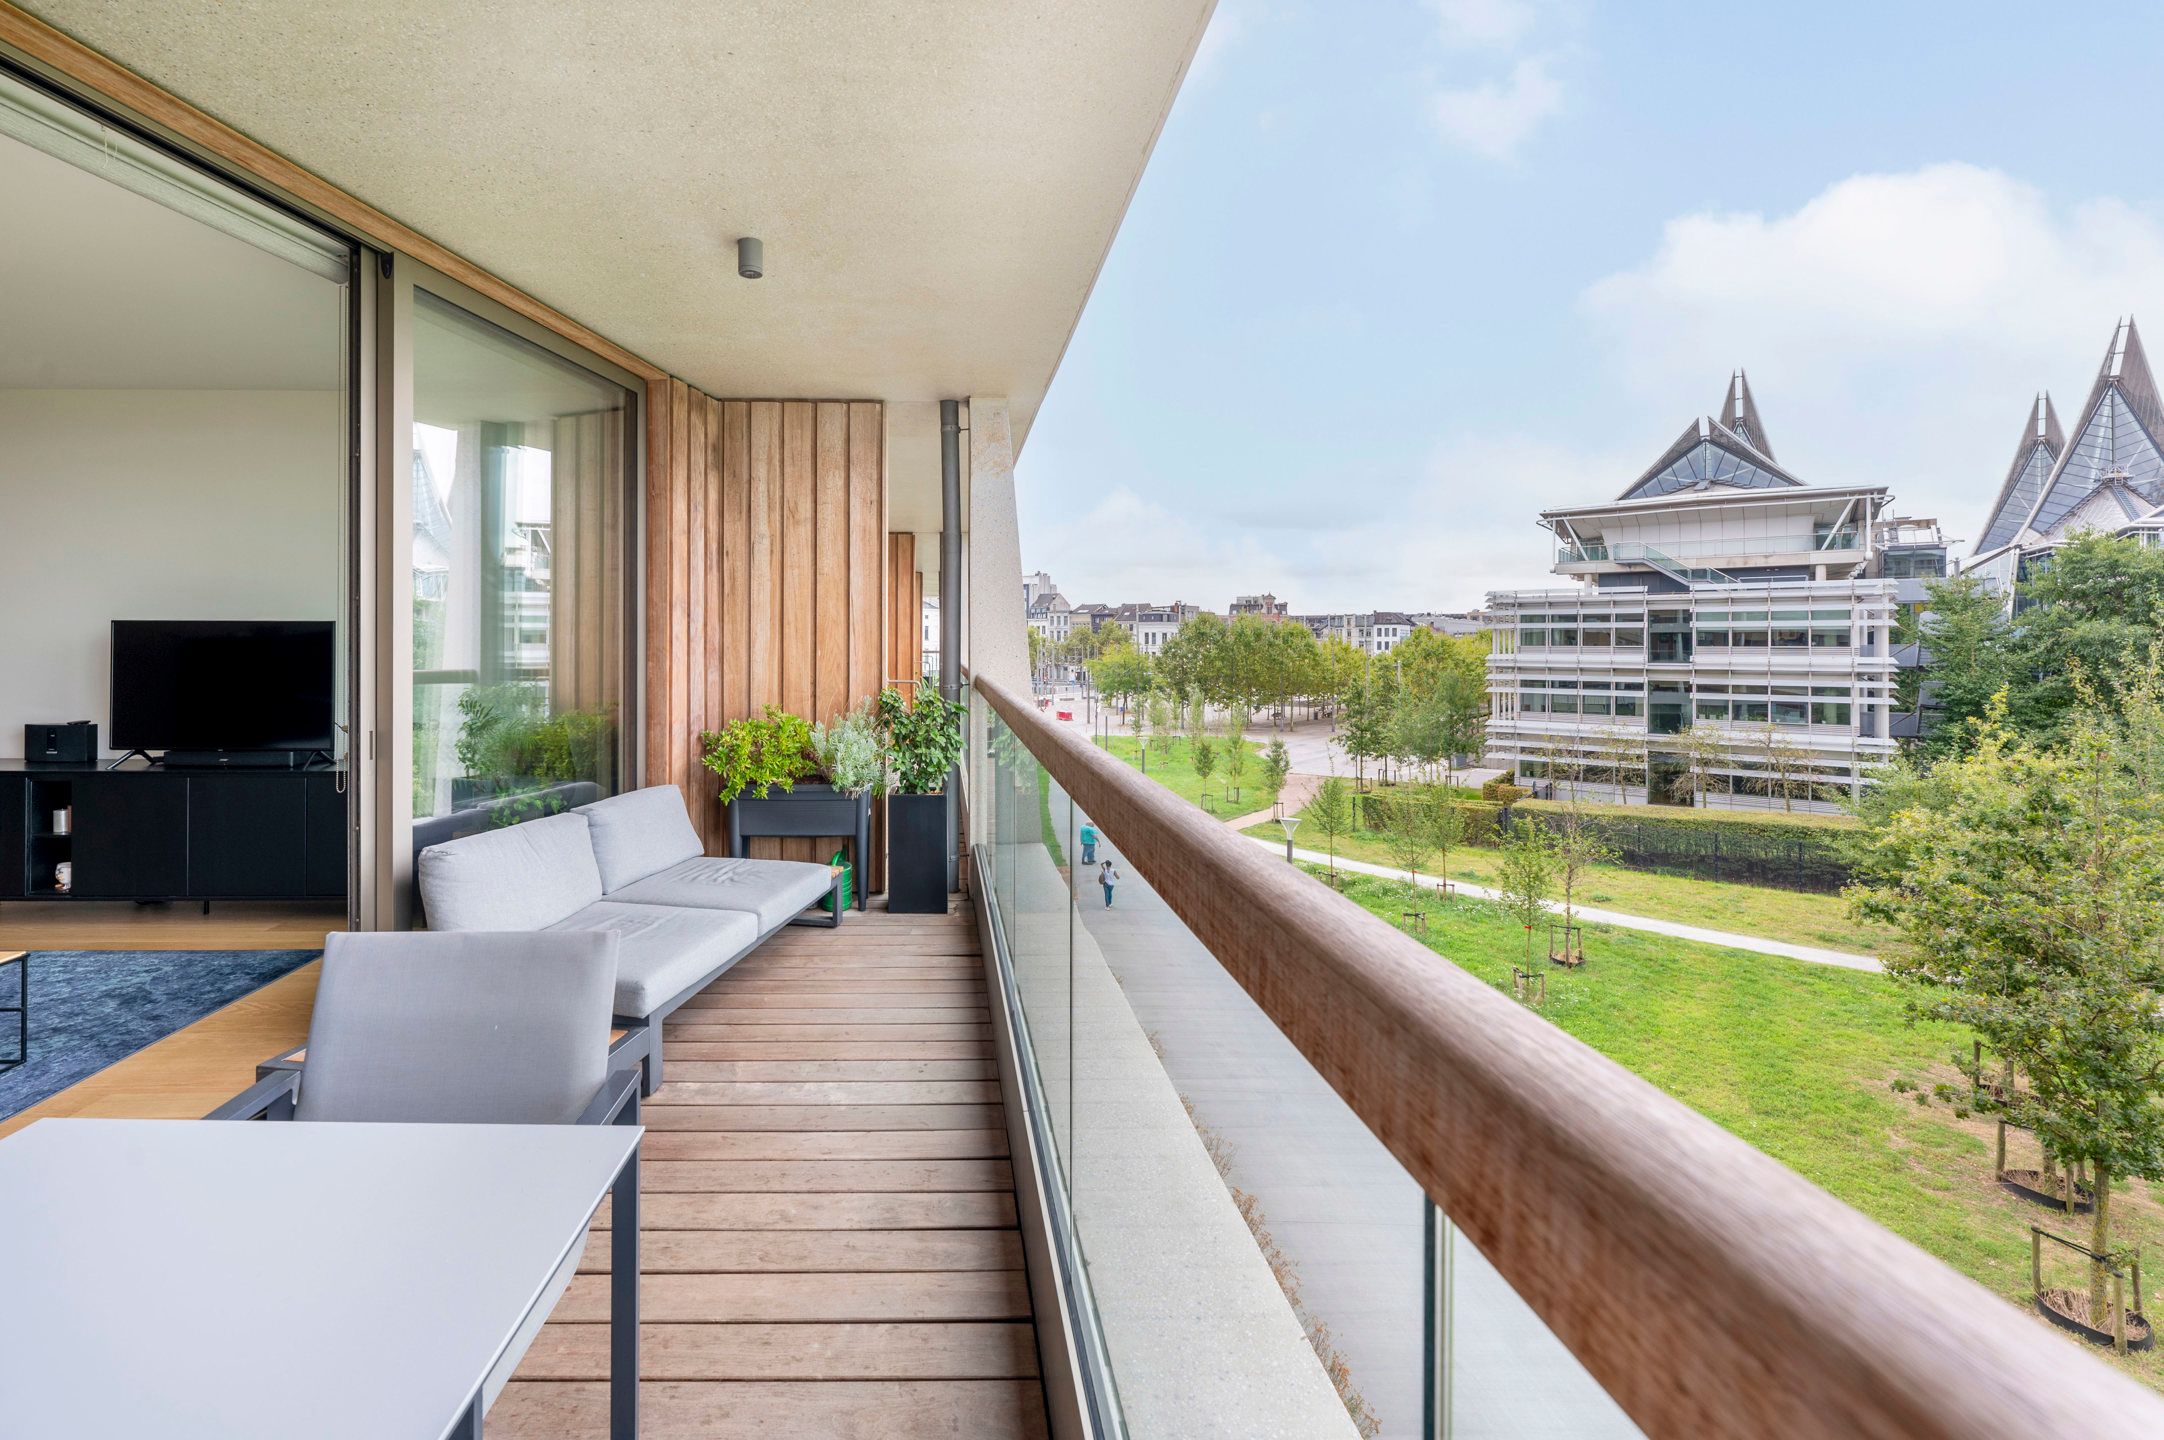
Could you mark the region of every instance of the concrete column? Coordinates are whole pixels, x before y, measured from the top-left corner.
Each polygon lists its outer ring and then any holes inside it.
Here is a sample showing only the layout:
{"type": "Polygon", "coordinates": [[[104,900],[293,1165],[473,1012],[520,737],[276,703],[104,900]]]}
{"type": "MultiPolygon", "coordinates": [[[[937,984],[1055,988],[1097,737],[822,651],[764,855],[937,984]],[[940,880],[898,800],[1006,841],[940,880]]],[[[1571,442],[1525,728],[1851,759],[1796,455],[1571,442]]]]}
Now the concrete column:
{"type": "Polygon", "coordinates": [[[966,652],[971,673],[991,679],[1019,696],[1029,693],[1026,613],[1022,593],[1012,434],[1006,399],[973,396],[969,403],[969,481],[967,501],[966,652]]]}

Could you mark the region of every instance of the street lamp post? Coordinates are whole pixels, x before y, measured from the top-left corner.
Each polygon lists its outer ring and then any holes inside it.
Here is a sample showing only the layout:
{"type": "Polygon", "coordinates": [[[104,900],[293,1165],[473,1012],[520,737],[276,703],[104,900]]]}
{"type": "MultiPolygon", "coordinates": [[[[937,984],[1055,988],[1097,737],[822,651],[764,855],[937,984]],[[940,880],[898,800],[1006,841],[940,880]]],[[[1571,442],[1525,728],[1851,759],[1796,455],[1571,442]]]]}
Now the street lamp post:
{"type": "Polygon", "coordinates": [[[1286,858],[1289,864],[1294,862],[1294,838],[1297,827],[1301,823],[1299,816],[1288,816],[1281,822],[1285,833],[1286,843],[1286,858]]]}

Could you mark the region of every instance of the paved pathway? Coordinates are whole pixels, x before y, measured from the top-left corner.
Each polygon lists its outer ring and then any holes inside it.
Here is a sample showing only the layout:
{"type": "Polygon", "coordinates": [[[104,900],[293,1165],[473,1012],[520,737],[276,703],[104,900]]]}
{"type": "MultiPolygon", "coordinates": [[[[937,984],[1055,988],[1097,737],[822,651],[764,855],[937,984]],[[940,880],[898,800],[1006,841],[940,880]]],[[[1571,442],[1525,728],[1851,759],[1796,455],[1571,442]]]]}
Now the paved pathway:
{"type": "MultiPolygon", "coordinates": [[[[1879,960],[1869,955],[1801,945],[1751,935],[1715,930],[1671,921],[1582,906],[1575,909],[1578,916],[1586,921],[1665,935],[1717,946],[1853,970],[1880,973],[1885,969],[1879,960]]],[[[1408,872],[1377,864],[1340,857],[1335,862],[1337,868],[1371,876],[1407,880],[1413,878],[1408,872]]],[[[1453,890],[1481,898],[1499,898],[1493,889],[1458,879],[1450,880],[1453,890]]],[[[1331,863],[1327,852],[1296,848],[1293,853],[1297,859],[1317,864],[1331,863]]],[[[1249,836],[1250,841],[1275,853],[1283,853],[1283,843],[1266,838],[1249,836]]],[[[1433,877],[1421,876],[1418,883],[1431,888],[1441,882],[1433,877]]]]}

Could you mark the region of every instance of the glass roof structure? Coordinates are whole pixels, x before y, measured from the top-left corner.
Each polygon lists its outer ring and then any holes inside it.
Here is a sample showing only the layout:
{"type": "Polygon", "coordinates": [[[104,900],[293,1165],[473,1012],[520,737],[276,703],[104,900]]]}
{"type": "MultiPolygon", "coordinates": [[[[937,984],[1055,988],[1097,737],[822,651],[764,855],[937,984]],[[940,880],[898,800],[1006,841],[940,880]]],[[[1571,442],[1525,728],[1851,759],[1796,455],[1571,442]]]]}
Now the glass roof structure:
{"type": "Polygon", "coordinates": [[[2038,393],[2005,480],[1976,547],[1978,555],[2016,540],[2066,445],[2064,435],[2047,391],[2038,393]]]}
{"type": "Polygon", "coordinates": [[[2070,444],[2060,456],[2028,519],[2024,534],[2037,540],[2052,537],[2103,484],[2117,479],[2152,505],[2164,502],[2164,451],[2158,440],[2164,433],[2164,410],[2132,319],[2125,319],[2119,323],[2070,444]]]}
{"type": "Polygon", "coordinates": [[[1718,485],[1741,489],[1767,489],[1799,487],[1803,484],[1779,468],[1768,456],[1724,423],[1706,417],[1694,422],[1660,458],[1619,496],[1620,500],[1642,499],[1718,485]]]}

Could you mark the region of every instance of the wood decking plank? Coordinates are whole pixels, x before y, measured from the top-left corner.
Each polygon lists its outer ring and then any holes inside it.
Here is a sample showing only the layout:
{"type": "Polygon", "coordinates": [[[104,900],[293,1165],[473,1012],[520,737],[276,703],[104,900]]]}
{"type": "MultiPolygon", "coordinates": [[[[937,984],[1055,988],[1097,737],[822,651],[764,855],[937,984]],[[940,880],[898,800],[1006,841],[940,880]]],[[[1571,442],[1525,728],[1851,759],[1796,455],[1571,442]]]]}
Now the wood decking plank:
{"type": "MultiPolygon", "coordinates": [[[[641,1386],[641,1434],[644,1440],[771,1440],[778,1436],[817,1437],[822,1440],[952,1440],[956,1437],[1008,1436],[1018,1440],[1044,1440],[1047,1430],[1042,1392],[1036,1380],[805,1382],[648,1382],[641,1386]]],[[[554,1440],[607,1433],[608,1386],[597,1382],[519,1380],[507,1387],[487,1416],[488,1435],[506,1440],[554,1440]]]]}
{"type": "Polygon", "coordinates": [[[1001,1099],[997,1080],[853,1081],[844,1080],[723,1082],[672,1081],[647,1103],[655,1107],[674,1104],[719,1105],[855,1105],[996,1104],[1001,1099]]]}
{"type": "Polygon", "coordinates": [[[987,1128],[1004,1124],[1000,1105],[824,1105],[766,1106],[654,1105],[643,1111],[647,1129],[774,1131],[858,1130],[938,1130],[987,1128]]]}
{"type": "Polygon", "coordinates": [[[994,1062],[988,1058],[902,1059],[821,1059],[687,1060],[671,1054],[667,1073],[670,1083],[706,1082],[907,1081],[980,1080],[997,1078],[994,1062]]]}
{"type": "Polygon", "coordinates": [[[845,1060],[972,1059],[992,1056],[989,1038],[960,1040],[849,1040],[771,1039],[762,1035],[759,1039],[726,1041],[682,1040],[671,1046],[669,1063],[738,1060],[845,1060]]]}
{"type": "Polygon", "coordinates": [[[927,1008],[980,1010],[987,1003],[984,986],[944,987],[929,994],[862,984],[832,988],[796,988],[782,993],[747,987],[717,986],[688,1000],[677,1014],[686,1015],[717,1010],[841,1010],[858,1013],[868,1009],[892,1008],[910,1013],[927,1008]]]}
{"type": "MultiPolygon", "coordinates": [[[[1026,1320],[1031,1316],[1027,1282],[1021,1270],[988,1271],[768,1273],[655,1273],[641,1266],[640,1315],[650,1323],[788,1324],[911,1321],[977,1321],[1026,1320]]],[[[560,1323],[607,1322],[610,1309],[609,1279],[599,1274],[575,1276],[551,1318],[560,1323]]]]}
{"type": "Polygon", "coordinates": [[[673,1043],[723,1042],[753,1040],[765,1043],[790,1041],[875,1042],[969,1041],[990,1043],[989,1022],[922,1024],[853,1024],[844,1022],[744,1024],[731,1020],[707,1024],[672,1019],[666,1027],[667,1038],[673,1043]]]}
{"type": "Polygon", "coordinates": [[[777,1131],[724,1132],[702,1131],[650,1131],[643,1141],[642,1156],[652,1160],[849,1160],[1005,1158],[1009,1148],[1004,1130],[881,1131],[869,1132],[831,1131],[805,1132],[777,1131]]]}
{"type": "MultiPolygon", "coordinates": [[[[1029,1323],[1000,1322],[819,1324],[656,1323],[641,1325],[641,1367],[643,1380],[729,1380],[1002,1379],[1037,1377],[1034,1330],[1029,1323]]],[[[527,1379],[606,1379],[610,1327],[601,1323],[550,1323],[539,1332],[518,1373],[527,1379]]]]}
{"type": "MultiPolygon", "coordinates": [[[[642,1276],[665,1273],[772,1273],[1013,1271],[1025,1264],[1018,1233],[1010,1229],[948,1230],[786,1231],[645,1230],[640,1237],[642,1276]]],[[[590,1243],[579,1268],[581,1274],[609,1274],[609,1246],[590,1243]]]]}
{"type": "MultiPolygon", "coordinates": [[[[921,1194],[895,1193],[847,1194],[720,1194],[664,1193],[642,1198],[642,1224],[649,1230],[783,1231],[960,1229],[965,1228],[1011,1229],[1018,1223],[1014,1195],[981,1191],[921,1194]]],[[[611,1209],[605,1200],[594,1221],[597,1228],[608,1229],[611,1209]]]]}
{"type": "Polygon", "coordinates": [[[981,1006],[906,1008],[833,1008],[818,1006],[795,1006],[780,1008],[725,1003],[717,1006],[681,1009],[666,1022],[671,1027],[712,1023],[744,1025],[781,1024],[812,1024],[867,1025],[988,1023],[988,1010],[981,1006]]]}
{"type": "Polygon", "coordinates": [[[717,1194],[748,1192],[814,1193],[1012,1191],[1012,1168],[1006,1159],[953,1159],[856,1161],[642,1161],[640,1179],[642,1193],[687,1192],[717,1194]]]}

